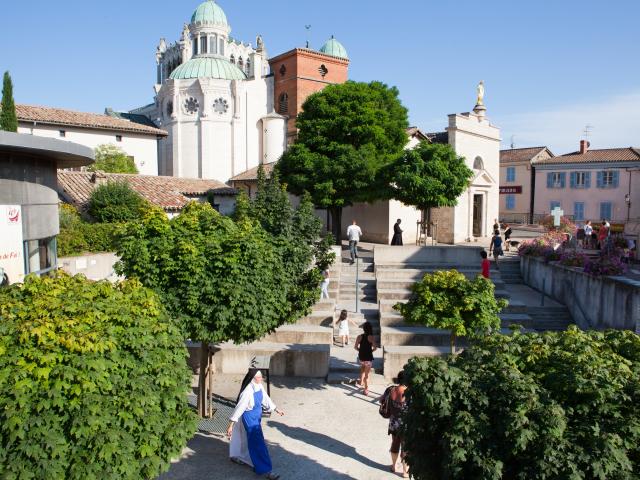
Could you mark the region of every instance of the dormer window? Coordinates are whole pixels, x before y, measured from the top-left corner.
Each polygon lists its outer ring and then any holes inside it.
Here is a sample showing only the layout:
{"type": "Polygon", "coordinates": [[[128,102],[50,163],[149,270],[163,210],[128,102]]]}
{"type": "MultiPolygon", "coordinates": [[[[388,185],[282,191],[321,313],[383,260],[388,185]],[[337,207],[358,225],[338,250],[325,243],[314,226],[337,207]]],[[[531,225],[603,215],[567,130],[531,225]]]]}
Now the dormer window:
{"type": "Polygon", "coordinates": [[[202,36],[201,38],[200,36],[200,54],[206,54],[208,51],[208,40],[206,36],[202,36]]]}
{"type": "Polygon", "coordinates": [[[234,64],[234,66],[236,62],[235,57],[233,54],[230,57],[230,63],[234,64]]]}
{"type": "Polygon", "coordinates": [[[239,69],[240,67],[241,71],[244,67],[244,65],[243,58],[240,56],[237,64],[239,69]]]}
{"type": "Polygon", "coordinates": [[[194,38],[192,43],[193,55],[194,56],[198,55],[198,43],[197,38],[194,38]]]}
{"type": "Polygon", "coordinates": [[[217,52],[217,36],[215,35],[209,37],[209,46],[210,44],[209,53],[212,54],[216,54],[217,52]]]}

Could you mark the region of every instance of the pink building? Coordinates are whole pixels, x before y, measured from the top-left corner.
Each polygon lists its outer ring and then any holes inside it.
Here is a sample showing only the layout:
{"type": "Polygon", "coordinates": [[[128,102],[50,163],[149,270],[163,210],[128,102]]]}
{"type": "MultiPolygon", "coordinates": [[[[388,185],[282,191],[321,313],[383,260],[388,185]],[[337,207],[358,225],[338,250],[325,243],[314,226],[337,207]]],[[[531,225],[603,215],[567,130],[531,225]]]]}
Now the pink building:
{"type": "Polygon", "coordinates": [[[635,148],[589,149],[589,143],[582,139],[579,151],[559,156],[537,159],[533,164],[535,168],[534,189],[535,189],[534,212],[537,216],[548,214],[556,207],[560,207],[566,216],[571,216],[577,222],[588,220],[596,222],[606,219],[614,223],[624,223],[630,220],[640,220],[640,149],[635,148]]]}

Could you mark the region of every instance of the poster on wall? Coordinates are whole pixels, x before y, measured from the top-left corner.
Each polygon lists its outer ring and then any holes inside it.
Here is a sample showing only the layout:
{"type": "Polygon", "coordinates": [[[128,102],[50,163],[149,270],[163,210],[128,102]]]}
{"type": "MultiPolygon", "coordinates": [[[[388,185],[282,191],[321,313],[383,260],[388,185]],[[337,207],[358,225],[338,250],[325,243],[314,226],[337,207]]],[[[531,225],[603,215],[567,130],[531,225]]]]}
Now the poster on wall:
{"type": "Polygon", "coordinates": [[[23,281],[24,277],[24,268],[22,223],[22,213],[20,205],[0,205],[0,283],[8,282],[10,284],[23,281]]]}

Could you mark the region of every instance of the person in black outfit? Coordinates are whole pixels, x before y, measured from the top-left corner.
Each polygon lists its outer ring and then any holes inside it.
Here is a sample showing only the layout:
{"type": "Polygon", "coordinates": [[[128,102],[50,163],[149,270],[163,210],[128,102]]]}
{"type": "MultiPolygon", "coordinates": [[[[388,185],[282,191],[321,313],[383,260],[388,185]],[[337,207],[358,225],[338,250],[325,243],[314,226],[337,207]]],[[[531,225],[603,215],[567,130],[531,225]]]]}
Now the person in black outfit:
{"type": "Polygon", "coordinates": [[[397,221],[394,226],[394,234],[392,238],[391,245],[401,246],[403,245],[403,241],[402,236],[403,231],[400,227],[401,221],[401,219],[397,219],[397,221]]]}
{"type": "Polygon", "coordinates": [[[363,387],[363,392],[365,396],[368,396],[368,378],[373,362],[373,353],[377,348],[371,323],[365,322],[362,326],[364,332],[357,337],[354,348],[358,351],[358,360],[360,364],[360,376],[358,384],[363,387]]]}

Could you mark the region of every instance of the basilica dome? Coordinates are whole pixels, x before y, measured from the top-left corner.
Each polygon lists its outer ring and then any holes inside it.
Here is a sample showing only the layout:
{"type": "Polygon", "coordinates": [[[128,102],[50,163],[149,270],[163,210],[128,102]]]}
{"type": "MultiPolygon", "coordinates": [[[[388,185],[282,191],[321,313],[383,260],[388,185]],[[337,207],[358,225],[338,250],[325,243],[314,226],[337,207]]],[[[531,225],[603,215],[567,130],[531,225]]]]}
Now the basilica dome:
{"type": "Polygon", "coordinates": [[[215,57],[200,56],[191,59],[179,66],[171,73],[170,78],[175,79],[210,78],[232,80],[247,80],[247,75],[235,65],[225,59],[215,57]]]}
{"type": "Polygon", "coordinates": [[[319,52],[329,55],[345,59],[349,59],[347,52],[344,46],[332,36],[321,48],[319,52]]]}
{"type": "Polygon", "coordinates": [[[215,0],[206,0],[198,6],[192,16],[191,21],[192,24],[200,23],[201,24],[214,24],[227,26],[228,24],[226,16],[221,7],[216,4],[215,0]]]}

